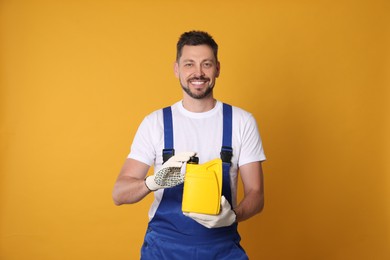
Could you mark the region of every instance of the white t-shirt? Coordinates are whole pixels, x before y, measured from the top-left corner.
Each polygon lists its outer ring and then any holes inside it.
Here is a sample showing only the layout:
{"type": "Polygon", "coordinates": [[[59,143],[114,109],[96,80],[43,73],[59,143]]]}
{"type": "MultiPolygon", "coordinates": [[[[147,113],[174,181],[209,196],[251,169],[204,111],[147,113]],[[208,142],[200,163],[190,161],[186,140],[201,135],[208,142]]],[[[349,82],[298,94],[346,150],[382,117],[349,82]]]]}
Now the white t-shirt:
{"type": "MultiPolygon", "coordinates": [[[[218,101],[213,109],[202,113],[195,113],[187,110],[183,107],[182,100],[172,105],[172,114],[175,154],[190,151],[196,152],[199,159],[199,165],[216,158],[220,158],[220,153],[222,144],[223,122],[223,106],[222,102],[218,101]]],[[[233,107],[233,114],[232,145],[233,151],[232,164],[230,168],[230,179],[231,187],[233,208],[237,203],[236,197],[237,193],[237,175],[238,167],[256,161],[265,161],[265,157],[261,140],[255,119],[251,114],[237,107],[233,107]]],[[[139,161],[154,167],[154,172],[156,172],[161,168],[162,162],[162,151],[164,148],[164,135],[163,114],[161,109],[147,115],[139,127],[135,136],[131,147],[131,151],[128,157],[139,161]]],[[[163,194],[163,189],[154,192],[155,199],[149,212],[149,218],[151,219],[156,211],[163,194]]]]}

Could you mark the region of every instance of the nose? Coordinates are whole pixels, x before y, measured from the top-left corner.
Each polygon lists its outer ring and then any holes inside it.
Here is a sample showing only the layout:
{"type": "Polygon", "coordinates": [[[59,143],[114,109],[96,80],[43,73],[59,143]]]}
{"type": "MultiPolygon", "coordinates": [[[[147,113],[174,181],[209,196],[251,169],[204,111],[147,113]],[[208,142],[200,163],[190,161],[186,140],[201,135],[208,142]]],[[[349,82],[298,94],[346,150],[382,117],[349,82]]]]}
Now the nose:
{"type": "Polygon", "coordinates": [[[204,73],[201,65],[200,65],[196,67],[196,71],[195,72],[196,76],[204,76],[205,74],[204,73]]]}

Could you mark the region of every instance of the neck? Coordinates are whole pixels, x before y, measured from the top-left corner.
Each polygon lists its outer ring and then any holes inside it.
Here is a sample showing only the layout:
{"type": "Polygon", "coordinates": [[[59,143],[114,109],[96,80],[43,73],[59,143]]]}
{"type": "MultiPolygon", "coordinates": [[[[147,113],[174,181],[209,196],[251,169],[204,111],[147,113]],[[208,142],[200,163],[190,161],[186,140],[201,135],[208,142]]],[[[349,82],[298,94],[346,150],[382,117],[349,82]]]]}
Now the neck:
{"type": "Polygon", "coordinates": [[[191,112],[199,113],[208,111],[214,108],[216,103],[216,101],[211,94],[210,97],[206,97],[202,99],[195,99],[190,97],[186,95],[184,95],[183,100],[183,107],[187,110],[191,112]]]}

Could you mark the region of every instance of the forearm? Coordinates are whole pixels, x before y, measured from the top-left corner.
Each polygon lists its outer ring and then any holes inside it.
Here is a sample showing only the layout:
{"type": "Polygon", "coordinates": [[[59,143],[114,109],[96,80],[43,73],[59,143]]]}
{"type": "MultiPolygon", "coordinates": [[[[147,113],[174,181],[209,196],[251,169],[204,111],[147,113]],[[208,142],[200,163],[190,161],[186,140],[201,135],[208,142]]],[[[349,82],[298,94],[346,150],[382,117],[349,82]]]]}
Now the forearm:
{"type": "Polygon", "coordinates": [[[238,222],[243,221],[261,212],[264,206],[264,196],[262,192],[260,191],[251,191],[246,194],[245,195],[243,199],[239,204],[238,206],[234,208],[237,218],[236,216],[236,221],[238,222]]]}
{"type": "Polygon", "coordinates": [[[145,197],[150,191],[146,186],[143,179],[139,179],[128,176],[120,176],[116,182],[114,187],[113,194],[113,200],[116,205],[129,204],[135,203],[139,201],[145,197]]]}

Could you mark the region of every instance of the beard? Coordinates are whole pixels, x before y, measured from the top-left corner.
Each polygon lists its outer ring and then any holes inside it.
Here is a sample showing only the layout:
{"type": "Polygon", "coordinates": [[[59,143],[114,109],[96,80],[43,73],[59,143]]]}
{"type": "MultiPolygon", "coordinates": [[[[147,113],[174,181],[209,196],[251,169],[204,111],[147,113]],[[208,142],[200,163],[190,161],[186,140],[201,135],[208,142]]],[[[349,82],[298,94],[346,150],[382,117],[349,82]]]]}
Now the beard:
{"type": "Polygon", "coordinates": [[[195,99],[202,99],[209,96],[213,91],[214,84],[207,87],[204,92],[200,93],[197,94],[197,93],[192,92],[188,86],[188,85],[186,86],[180,81],[181,86],[184,91],[191,97],[195,99]]]}

